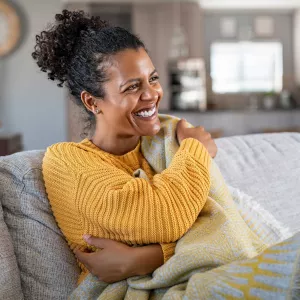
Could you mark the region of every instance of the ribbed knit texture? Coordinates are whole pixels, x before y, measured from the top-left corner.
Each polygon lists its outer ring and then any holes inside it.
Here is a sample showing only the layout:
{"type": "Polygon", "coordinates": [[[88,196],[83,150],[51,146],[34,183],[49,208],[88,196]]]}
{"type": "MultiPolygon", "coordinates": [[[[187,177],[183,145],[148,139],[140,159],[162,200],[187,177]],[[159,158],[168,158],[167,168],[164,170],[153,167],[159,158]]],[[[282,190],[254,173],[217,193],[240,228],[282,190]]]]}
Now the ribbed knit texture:
{"type": "Polygon", "coordinates": [[[72,249],[79,246],[85,248],[87,245],[82,238],[83,234],[90,234],[97,237],[107,238],[133,245],[142,245],[156,243],[160,243],[163,249],[165,262],[173,255],[176,241],[184,235],[196,220],[207,199],[210,186],[210,176],[209,172],[210,162],[209,154],[202,144],[196,140],[191,138],[183,141],[170,166],[160,174],[155,173],[141,153],[140,144],[132,151],[122,156],[112,155],[101,150],[92,143],[86,139],[79,143],[59,143],[48,148],[43,161],[43,174],[47,193],[57,222],[72,249]],[[149,179],[136,178],[132,175],[138,168],[142,170],[149,179]]]}

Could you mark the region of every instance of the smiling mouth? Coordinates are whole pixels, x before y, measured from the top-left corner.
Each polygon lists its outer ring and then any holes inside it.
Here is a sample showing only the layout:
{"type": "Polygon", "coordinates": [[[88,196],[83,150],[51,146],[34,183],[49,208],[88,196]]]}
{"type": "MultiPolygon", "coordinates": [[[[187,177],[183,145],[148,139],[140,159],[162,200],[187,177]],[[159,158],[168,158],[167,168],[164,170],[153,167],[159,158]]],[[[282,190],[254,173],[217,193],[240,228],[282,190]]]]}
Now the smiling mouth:
{"type": "Polygon", "coordinates": [[[156,114],[157,108],[155,104],[153,107],[147,109],[143,109],[133,114],[136,116],[142,118],[149,118],[153,117],[156,114]]]}

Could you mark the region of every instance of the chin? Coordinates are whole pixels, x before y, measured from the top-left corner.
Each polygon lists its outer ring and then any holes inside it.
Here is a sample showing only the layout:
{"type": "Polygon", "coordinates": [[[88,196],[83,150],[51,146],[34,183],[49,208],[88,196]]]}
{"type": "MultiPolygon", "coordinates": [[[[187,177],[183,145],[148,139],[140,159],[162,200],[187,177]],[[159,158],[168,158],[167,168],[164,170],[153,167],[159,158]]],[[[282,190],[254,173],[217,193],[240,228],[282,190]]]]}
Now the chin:
{"type": "Polygon", "coordinates": [[[136,134],[140,136],[154,136],[160,131],[161,125],[157,112],[156,113],[153,117],[144,118],[133,116],[132,121],[133,128],[135,128],[136,134]]]}
{"type": "Polygon", "coordinates": [[[153,129],[153,135],[159,134],[157,133],[160,131],[161,127],[160,121],[159,124],[156,124],[153,129]]]}
{"type": "Polygon", "coordinates": [[[157,135],[160,130],[160,126],[158,129],[154,130],[153,130],[150,132],[148,132],[150,133],[144,136],[153,136],[157,135]]]}
{"type": "Polygon", "coordinates": [[[160,123],[158,124],[156,124],[150,128],[146,128],[148,129],[145,128],[146,129],[142,131],[140,135],[143,136],[154,136],[159,132],[161,128],[160,123]]]}

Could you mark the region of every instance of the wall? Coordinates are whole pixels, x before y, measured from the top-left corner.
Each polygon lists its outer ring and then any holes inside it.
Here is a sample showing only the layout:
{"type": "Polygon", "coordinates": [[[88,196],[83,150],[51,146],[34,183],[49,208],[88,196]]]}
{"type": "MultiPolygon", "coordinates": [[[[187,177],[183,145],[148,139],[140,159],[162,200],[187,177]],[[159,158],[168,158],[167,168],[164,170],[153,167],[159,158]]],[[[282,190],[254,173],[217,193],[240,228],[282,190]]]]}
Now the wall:
{"type": "Polygon", "coordinates": [[[131,15],[132,5],[130,4],[111,4],[91,3],[89,6],[89,10],[93,15],[97,15],[101,17],[103,19],[107,21],[112,25],[114,26],[118,26],[126,29],[132,32],[131,15]]]}
{"type": "MultiPolygon", "coordinates": [[[[261,11],[244,13],[240,11],[231,11],[221,12],[215,11],[217,12],[206,12],[204,18],[205,26],[204,30],[205,60],[207,68],[207,74],[210,75],[210,46],[215,41],[239,41],[235,38],[225,39],[221,36],[220,29],[220,21],[222,17],[233,17],[236,19],[238,28],[245,26],[251,26],[253,29],[255,17],[260,16],[271,16],[274,20],[274,35],[269,39],[281,41],[283,45],[283,88],[294,88],[294,62],[293,57],[294,53],[293,44],[293,16],[292,12],[265,12],[261,11]]],[[[244,101],[243,96],[236,95],[214,95],[217,100],[219,108],[223,108],[222,105],[233,105],[238,107],[240,103],[243,106],[242,100],[244,101]]],[[[258,38],[254,37],[253,41],[266,40],[263,38],[258,38]]],[[[208,78],[209,83],[210,78],[208,78]]]]}
{"type": "Polygon", "coordinates": [[[296,83],[299,87],[300,83],[300,38],[300,10],[296,10],[294,14],[293,32],[294,44],[294,52],[293,59],[294,57],[295,79],[296,83]]]}
{"type": "Polygon", "coordinates": [[[60,0],[43,1],[37,0],[19,0],[19,5],[23,8],[28,24],[27,34],[25,39],[21,46],[14,54],[3,61],[3,65],[5,72],[0,76],[4,76],[5,85],[1,90],[1,95],[6,117],[5,124],[6,131],[19,132],[23,135],[24,146],[25,150],[36,149],[42,149],[53,143],[66,140],[67,136],[66,111],[63,89],[57,87],[54,82],[47,80],[46,73],[41,73],[31,56],[35,42],[35,35],[45,28],[48,22],[54,19],[54,14],[62,10],[62,5],[60,0]]]}
{"type": "Polygon", "coordinates": [[[4,130],[2,126],[3,126],[4,123],[6,118],[5,117],[5,111],[3,95],[3,90],[5,85],[4,82],[5,77],[4,76],[4,71],[5,73],[4,67],[5,67],[3,62],[4,61],[0,60],[0,133],[4,130]]]}

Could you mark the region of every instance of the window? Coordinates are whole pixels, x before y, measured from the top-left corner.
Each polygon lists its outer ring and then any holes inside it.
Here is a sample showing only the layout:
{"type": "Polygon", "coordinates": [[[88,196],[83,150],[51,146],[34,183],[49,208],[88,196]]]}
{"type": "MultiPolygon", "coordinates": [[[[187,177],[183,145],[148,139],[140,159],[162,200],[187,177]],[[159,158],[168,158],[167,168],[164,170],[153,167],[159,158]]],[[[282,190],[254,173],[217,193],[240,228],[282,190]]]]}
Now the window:
{"type": "Polygon", "coordinates": [[[278,42],[240,42],[236,43],[213,43],[211,46],[211,72],[213,92],[218,93],[258,92],[271,92],[269,91],[280,92],[282,89],[282,68],[283,61],[282,48],[282,44],[278,42]]]}

